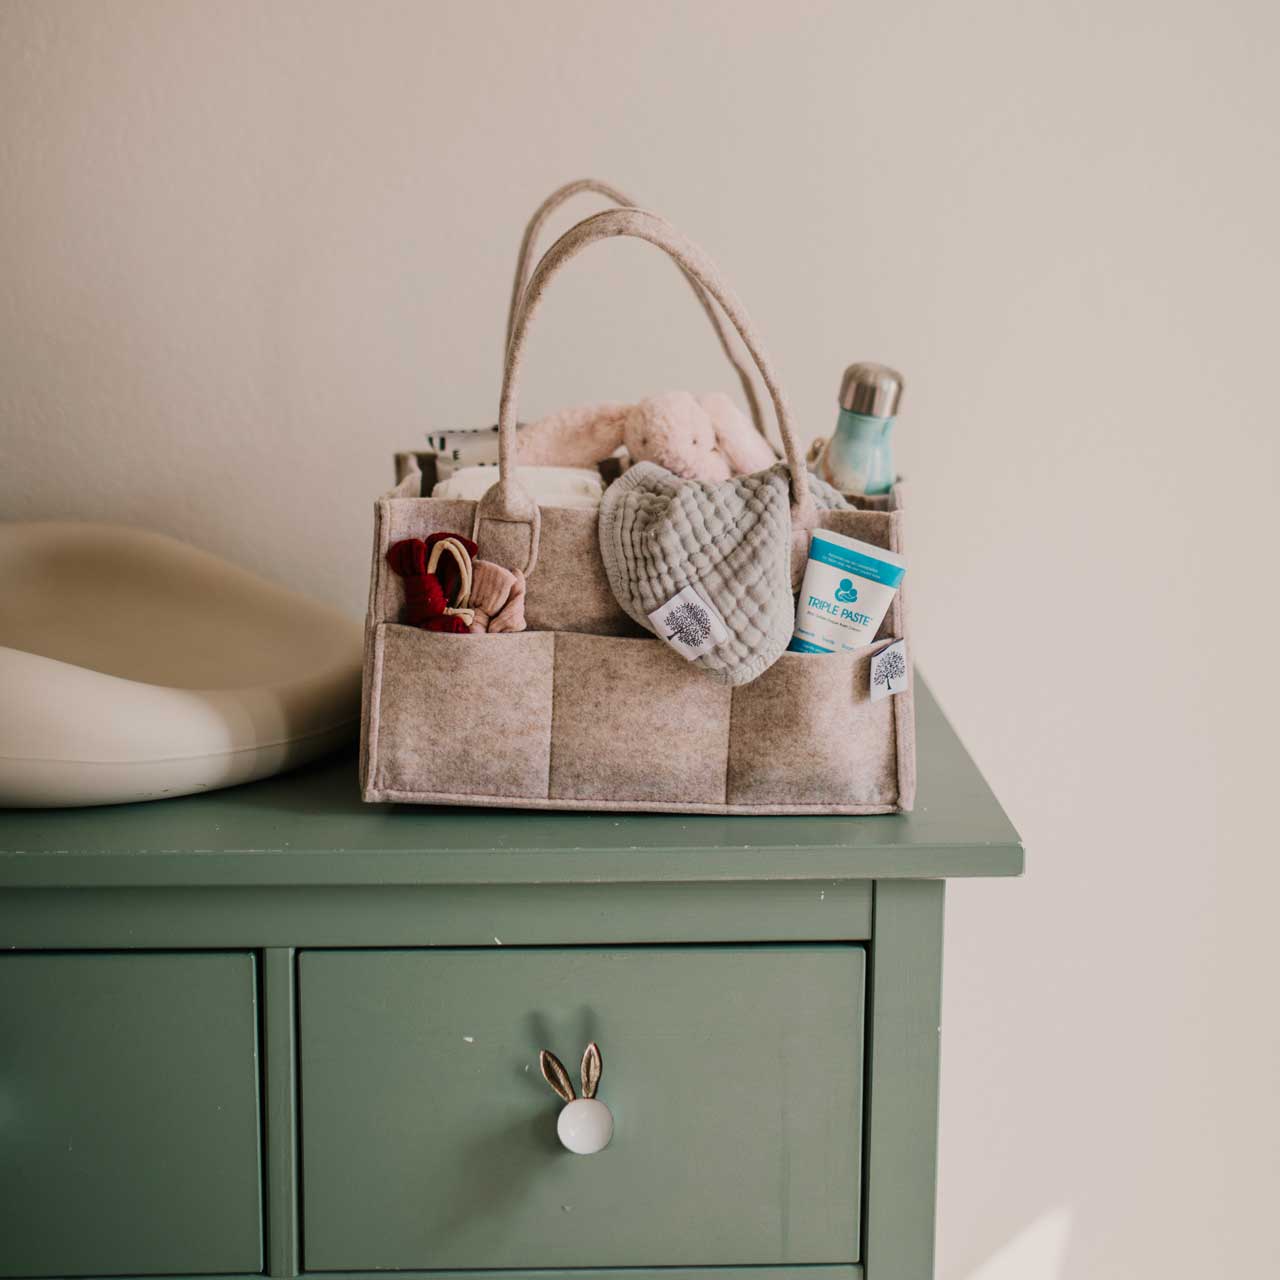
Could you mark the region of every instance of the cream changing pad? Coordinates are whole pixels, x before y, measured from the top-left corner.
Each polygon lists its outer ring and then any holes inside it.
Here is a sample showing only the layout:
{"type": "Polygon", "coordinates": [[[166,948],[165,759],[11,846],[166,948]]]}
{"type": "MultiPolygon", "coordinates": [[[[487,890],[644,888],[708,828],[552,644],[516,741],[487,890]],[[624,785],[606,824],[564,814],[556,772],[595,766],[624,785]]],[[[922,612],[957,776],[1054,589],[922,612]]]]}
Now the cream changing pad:
{"type": "Polygon", "coordinates": [[[0,805],[31,807],[116,803],[178,795],[239,783],[282,771],[356,739],[360,701],[361,626],[337,611],[164,535],[115,525],[53,522],[0,524],[0,805]]]}

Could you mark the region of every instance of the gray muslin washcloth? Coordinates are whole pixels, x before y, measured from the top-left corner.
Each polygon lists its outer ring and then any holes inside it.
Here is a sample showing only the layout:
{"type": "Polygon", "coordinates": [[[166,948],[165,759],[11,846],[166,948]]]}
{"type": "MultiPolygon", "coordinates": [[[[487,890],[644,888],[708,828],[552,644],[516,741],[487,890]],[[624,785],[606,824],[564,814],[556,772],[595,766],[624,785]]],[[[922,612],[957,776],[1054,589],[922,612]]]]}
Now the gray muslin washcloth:
{"type": "MultiPolygon", "coordinates": [[[[794,605],[791,588],[791,520],[789,470],[783,462],[767,470],[714,483],[683,479],[651,462],[635,464],[605,491],[599,514],[600,548],[608,579],[621,608],[636,622],[655,633],[717,681],[731,685],[748,683],[768,668],[785,650],[794,631],[794,605]]],[[[809,478],[818,507],[848,506],[836,492],[809,478]]]]}

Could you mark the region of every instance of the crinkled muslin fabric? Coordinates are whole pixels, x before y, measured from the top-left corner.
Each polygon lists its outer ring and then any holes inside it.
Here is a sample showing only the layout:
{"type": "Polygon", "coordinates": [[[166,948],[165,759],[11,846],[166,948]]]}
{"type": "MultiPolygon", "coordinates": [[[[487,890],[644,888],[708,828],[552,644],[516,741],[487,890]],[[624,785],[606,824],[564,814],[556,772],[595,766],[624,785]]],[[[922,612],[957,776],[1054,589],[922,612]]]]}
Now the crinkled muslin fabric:
{"type": "MultiPolygon", "coordinates": [[[[654,631],[648,617],[688,586],[716,608],[729,637],[691,662],[721,684],[746,684],[764,672],[785,650],[794,631],[793,558],[807,555],[807,533],[792,528],[789,472],[784,462],[761,472],[712,484],[681,478],[653,463],[635,464],[606,490],[599,517],[600,552],[608,581],[620,608],[641,627],[654,631]]],[[[832,487],[810,476],[810,487],[818,510],[850,510],[850,504],[832,487]]]]}
{"type": "Polygon", "coordinates": [[[719,613],[728,637],[691,662],[721,684],[742,685],[756,678],[786,650],[794,628],[794,610],[790,588],[791,542],[790,486],[786,465],[716,483],[682,479],[654,463],[639,463],[606,489],[599,515],[600,550],[608,580],[621,608],[636,622],[651,630],[648,617],[684,588],[691,587],[719,613]]]}

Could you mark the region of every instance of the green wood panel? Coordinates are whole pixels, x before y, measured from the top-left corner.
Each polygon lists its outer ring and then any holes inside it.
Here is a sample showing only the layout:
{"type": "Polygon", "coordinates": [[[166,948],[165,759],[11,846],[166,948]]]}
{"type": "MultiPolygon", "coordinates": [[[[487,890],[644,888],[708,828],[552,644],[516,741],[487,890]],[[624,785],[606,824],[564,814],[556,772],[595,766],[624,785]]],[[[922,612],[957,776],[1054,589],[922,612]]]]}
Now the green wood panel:
{"type": "Polygon", "coordinates": [[[922,682],[918,686],[920,800],[913,814],[857,817],[732,817],[689,815],[523,812],[361,804],[353,756],[247,786],[174,800],[93,810],[9,811],[0,816],[0,886],[23,887],[437,884],[510,884],[862,879],[1017,874],[1023,865],[1019,838],[922,682]]]}
{"type": "Polygon", "coordinates": [[[778,881],[719,884],[478,886],[304,887],[292,889],[199,889],[37,890],[0,892],[0,940],[22,948],[199,947],[263,947],[468,946],[583,944],[597,943],[852,940],[870,938],[872,885],[864,881],[778,881]]]}
{"type": "Polygon", "coordinates": [[[265,1115],[264,1123],[267,1219],[267,1271],[273,1277],[292,1277],[299,1271],[296,1082],[296,1012],[294,970],[295,952],[290,948],[267,948],[263,954],[263,981],[265,1045],[263,1066],[265,1115]]]}
{"type": "MultiPolygon", "coordinates": [[[[864,1280],[864,1270],[859,1264],[833,1266],[661,1268],[541,1270],[470,1271],[458,1270],[424,1271],[403,1270],[393,1273],[396,1280],[864,1280]]],[[[339,1272],[323,1274],[331,1280],[387,1280],[388,1272],[339,1272]]],[[[150,1277],[147,1280],[215,1280],[212,1276],[150,1277]]],[[[255,1275],[219,1275],[216,1280],[261,1280],[255,1275]]],[[[133,1280],[127,1276],[116,1276],[109,1280],[133,1280]]]]}
{"type": "Polygon", "coordinates": [[[865,1242],[866,1280],[932,1280],[933,1268],[944,892],[943,881],[911,883],[887,882],[876,886],[874,934],[870,965],[865,1242]]]}
{"type": "Polygon", "coordinates": [[[259,1271],[262,1266],[255,963],[249,954],[117,955],[0,955],[0,1275],[46,1276],[259,1271]]]}
{"type": "MultiPolygon", "coordinates": [[[[863,1280],[864,1272],[859,1264],[834,1266],[808,1265],[792,1267],[747,1267],[645,1268],[611,1269],[585,1268],[566,1270],[506,1270],[498,1274],[486,1271],[396,1271],[395,1280],[863,1280]]],[[[338,1273],[345,1280],[386,1280],[386,1272],[338,1273]]]]}
{"type": "Polygon", "coordinates": [[[306,952],[299,959],[304,1264],[310,1270],[632,1267],[853,1262],[857,1258],[861,1140],[863,951],[857,946],[306,952]],[[538,1074],[537,1050],[548,1046],[575,1070],[584,1045],[595,1038],[605,1061],[600,1095],[615,1113],[615,1137],[607,1151],[583,1158],[561,1150],[554,1132],[559,1103],[538,1074]]]}

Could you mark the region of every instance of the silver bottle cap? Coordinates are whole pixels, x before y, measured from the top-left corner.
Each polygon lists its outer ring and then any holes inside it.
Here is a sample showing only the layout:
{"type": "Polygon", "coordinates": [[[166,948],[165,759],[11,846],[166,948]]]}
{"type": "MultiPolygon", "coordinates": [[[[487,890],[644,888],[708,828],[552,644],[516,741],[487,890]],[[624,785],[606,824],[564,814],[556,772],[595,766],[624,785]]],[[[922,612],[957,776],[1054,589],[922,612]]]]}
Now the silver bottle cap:
{"type": "Polygon", "coordinates": [[[844,371],[838,401],[842,408],[857,414],[881,418],[895,417],[900,403],[904,382],[902,375],[888,366],[870,362],[859,362],[851,365],[844,371]]]}

